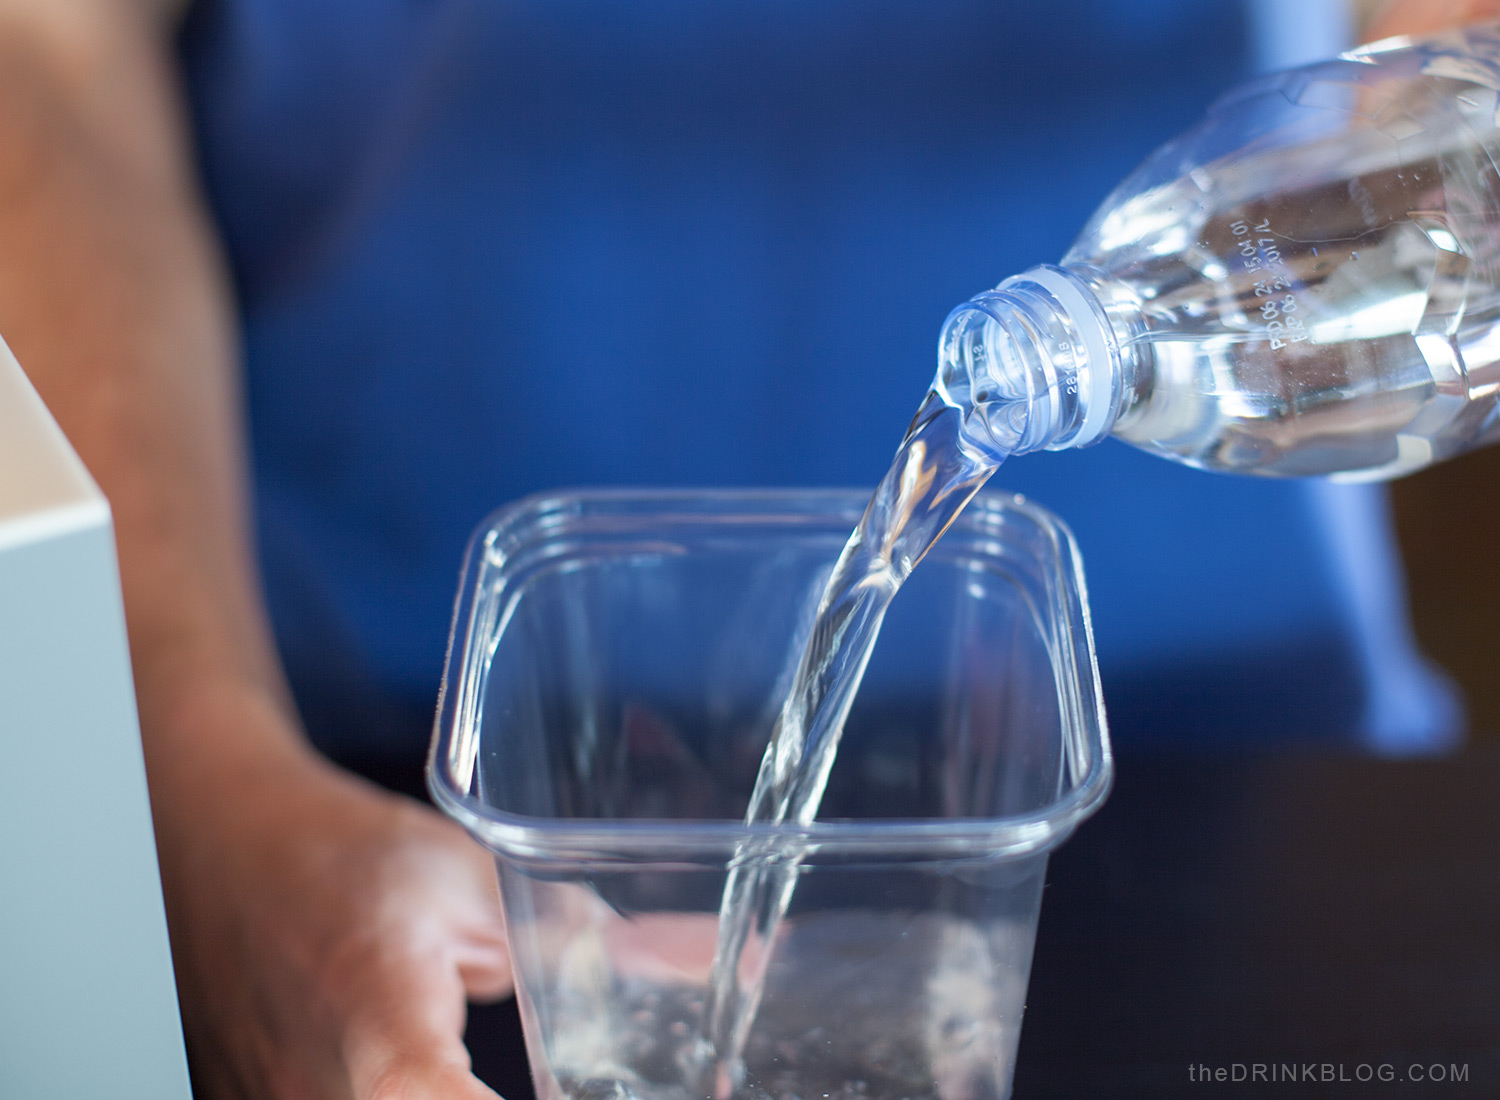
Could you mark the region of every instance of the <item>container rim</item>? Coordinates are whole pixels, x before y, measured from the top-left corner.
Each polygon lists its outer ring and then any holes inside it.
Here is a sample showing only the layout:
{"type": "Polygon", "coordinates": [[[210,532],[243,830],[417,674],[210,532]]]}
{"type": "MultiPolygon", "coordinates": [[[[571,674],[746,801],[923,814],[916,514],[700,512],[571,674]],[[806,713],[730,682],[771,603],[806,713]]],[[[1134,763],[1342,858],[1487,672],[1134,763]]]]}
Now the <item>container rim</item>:
{"type": "Polygon", "coordinates": [[[995,859],[1051,850],[1099,807],[1111,788],[1114,771],[1081,558],[1074,536],[1061,518],[1019,494],[991,490],[979,493],[950,530],[998,534],[1006,523],[1023,522],[1043,538],[1049,553],[1042,565],[1054,571],[1048,620],[1064,683],[1076,685],[1076,698],[1063,698],[1063,755],[1068,787],[1054,800],[1029,812],[992,818],[832,819],[801,825],[749,825],[736,820],[548,818],[520,814],[486,805],[471,792],[479,739],[464,723],[477,717],[478,693],[500,628],[487,579],[523,550],[533,550],[577,523],[594,530],[625,531],[642,525],[645,516],[624,509],[655,503],[674,510],[649,517],[654,533],[674,526],[737,525],[752,519],[763,525],[824,527],[847,520],[851,530],[869,500],[869,489],[582,488],[533,493],[489,514],[473,533],[465,553],[426,768],[428,789],[436,804],[494,853],[519,862],[721,864],[751,841],[780,842],[795,848],[803,861],[820,856],[935,860],[995,859]],[[468,644],[479,631],[489,635],[485,645],[468,644]]]}

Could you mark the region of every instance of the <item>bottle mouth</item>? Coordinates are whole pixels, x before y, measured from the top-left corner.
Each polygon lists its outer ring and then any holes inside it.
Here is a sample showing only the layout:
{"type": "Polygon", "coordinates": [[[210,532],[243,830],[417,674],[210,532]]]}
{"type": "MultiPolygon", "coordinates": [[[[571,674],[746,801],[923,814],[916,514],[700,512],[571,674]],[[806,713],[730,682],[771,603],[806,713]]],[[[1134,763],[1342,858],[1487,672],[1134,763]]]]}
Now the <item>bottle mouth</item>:
{"type": "Polygon", "coordinates": [[[1018,340],[1006,327],[1007,308],[995,292],[986,292],[953,310],[944,323],[939,349],[937,376],[933,388],[944,401],[961,411],[965,434],[1001,458],[1046,446],[1037,436],[1047,416],[1040,415],[1045,398],[1036,385],[1036,372],[1026,361],[1026,340],[1018,340]]]}
{"type": "Polygon", "coordinates": [[[1075,273],[1051,265],[1035,267],[958,307],[947,318],[940,337],[935,392],[963,413],[965,430],[974,441],[1003,457],[1047,449],[1087,446],[1105,437],[1113,425],[1121,397],[1119,356],[1106,312],[1086,283],[1075,273]]]}

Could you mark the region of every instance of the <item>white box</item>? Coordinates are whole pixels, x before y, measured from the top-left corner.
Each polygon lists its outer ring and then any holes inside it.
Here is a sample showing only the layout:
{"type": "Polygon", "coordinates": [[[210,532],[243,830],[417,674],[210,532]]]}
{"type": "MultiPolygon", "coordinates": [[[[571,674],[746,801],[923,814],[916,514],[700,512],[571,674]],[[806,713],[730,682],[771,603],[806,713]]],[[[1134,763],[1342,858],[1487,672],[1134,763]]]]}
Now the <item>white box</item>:
{"type": "Polygon", "coordinates": [[[180,1100],[190,1094],[145,778],[110,514],[104,499],[4,344],[0,342],[0,1098],[7,1100],[180,1100]]]}

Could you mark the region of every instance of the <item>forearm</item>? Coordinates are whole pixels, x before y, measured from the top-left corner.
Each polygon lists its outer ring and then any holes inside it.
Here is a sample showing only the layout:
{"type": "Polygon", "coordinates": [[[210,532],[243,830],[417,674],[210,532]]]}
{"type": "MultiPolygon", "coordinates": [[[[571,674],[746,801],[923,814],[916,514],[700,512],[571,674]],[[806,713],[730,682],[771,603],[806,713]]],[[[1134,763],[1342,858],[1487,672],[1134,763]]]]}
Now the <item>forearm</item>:
{"type": "Polygon", "coordinates": [[[194,183],[181,109],[174,93],[165,33],[151,14],[127,2],[44,0],[46,7],[0,1],[0,329],[108,497],[113,509],[147,758],[161,821],[166,787],[199,788],[221,768],[261,767],[294,759],[301,751],[259,601],[250,553],[233,316],[224,268],[194,183]],[[214,712],[230,705],[261,712],[251,721],[225,722],[214,712]]]}

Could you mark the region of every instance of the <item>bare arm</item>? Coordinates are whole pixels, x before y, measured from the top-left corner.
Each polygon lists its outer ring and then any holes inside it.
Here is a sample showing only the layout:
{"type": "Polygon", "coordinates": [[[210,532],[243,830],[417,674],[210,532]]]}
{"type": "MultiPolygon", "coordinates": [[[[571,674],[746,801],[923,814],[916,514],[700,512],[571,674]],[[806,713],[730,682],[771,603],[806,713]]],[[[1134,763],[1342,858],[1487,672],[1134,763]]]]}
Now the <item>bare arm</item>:
{"type": "MultiPolygon", "coordinates": [[[[213,693],[226,679],[284,705],[276,663],[255,597],[246,534],[242,441],[229,295],[220,259],[190,175],[180,111],[169,83],[157,16],[130,0],[2,0],[0,6],[0,328],[110,499],[116,514],[132,645],[139,655],[139,702],[153,729],[171,729],[193,682],[213,693]]],[[[193,745],[167,745],[153,741],[153,779],[193,745]]]]}
{"type": "Polygon", "coordinates": [[[375,791],[319,761],[300,735],[261,604],[250,546],[234,313],[223,260],[194,179],[186,128],[167,45],[174,2],[139,0],[0,0],[0,329],[109,498],[114,512],[149,779],[184,1013],[199,1087],[216,1096],[489,1096],[468,1074],[460,1035],[464,996],[496,995],[509,981],[494,907],[492,872],[460,833],[425,809],[375,791]]]}

